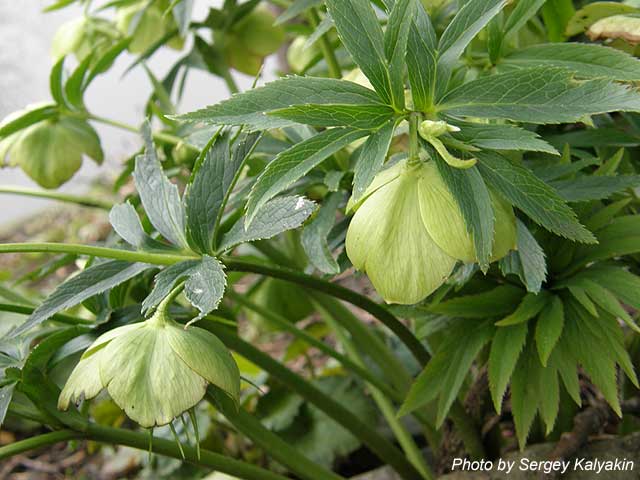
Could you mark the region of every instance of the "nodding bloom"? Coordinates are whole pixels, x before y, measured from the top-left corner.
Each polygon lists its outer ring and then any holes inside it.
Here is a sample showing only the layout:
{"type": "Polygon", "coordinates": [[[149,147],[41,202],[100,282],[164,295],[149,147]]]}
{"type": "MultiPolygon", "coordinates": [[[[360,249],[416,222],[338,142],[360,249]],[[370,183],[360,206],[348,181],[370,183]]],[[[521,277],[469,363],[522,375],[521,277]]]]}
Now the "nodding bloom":
{"type": "MultiPolygon", "coordinates": [[[[422,300],[443,284],[452,272],[457,261],[473,263],[478,261],[477,255],[472,235],[468,232],[460,208],[441,176],[434,162],[411,164],[404,160],[378,174],[361,199],[348,209],[356,211],[348,230],[346,240],[346,251],[354,266],[367,274],[377,291],[387,303],[413,304],[422,300]]],[[[491,191],[495,228],[491,261],[499,259],[515,248],[516,240],[515,216],[510,205],[491,191]]]]}
{"type": "Polygon", "coordinates": [[[190,327],[186,329],[168,317],[165,304],[161,304],[154,315],[146,321],[113,329],[99,337],[85,352],[70,376],[59,397],[58,408],[66,410],[71,402],[94,398],[102,389],[106,389],[113,400],[133,420],[145,428],[168,424],[175,418],[198,403],[204,396],[209,383],[219,387],[237,402],[240,388],[239,370],[233,358],[222,342],[213,334],[199,327],[190,327]]]}

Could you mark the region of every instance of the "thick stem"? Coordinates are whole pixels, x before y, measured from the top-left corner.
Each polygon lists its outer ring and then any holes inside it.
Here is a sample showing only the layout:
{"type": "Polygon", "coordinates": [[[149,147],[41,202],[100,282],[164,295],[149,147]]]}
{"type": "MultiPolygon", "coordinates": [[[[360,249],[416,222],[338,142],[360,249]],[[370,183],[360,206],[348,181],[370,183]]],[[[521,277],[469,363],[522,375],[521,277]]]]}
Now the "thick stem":
{"type": "MultiPolygon", "coordinates": [[[[324,58],[328,67],[329,76],[338,79],[342,78],[342,71],[332,46],[326,33],[319,38],[319,44],[324,58]]],[[[320,23],[320,18],[316,8],[311,8],[309,11],[309,22],[314,29],[317,28],[320,23]]]]}
{"type": "Polygon", "coordinates": [[[96,199],[81,195],[76,195],[53,191],[43,190],[12,186],[0,186],[0,193],[18,195],[41,198],[76,204],[82,206],[110,210],[113,205],[111,202],[96,199]]]}
{"type": "Polygon", "coordinates": [[[409,156],[408,163],[412,165],[418,164],[420,162],[420,158],[419,151],[420,153],[419,136],[419,128],[421,116],[418,112],[412,112],[409,118],[409,156]]]}
{"type": "Polygon", "coordinates": [[[160,253],[154,253],[139,251],[133,251],[104,247],[93,246],[78,244],[48,243],[8,243],[4,244],[0,244],[0,253],[67,253],[79,255],[85,255],[134,262],[138,262],[159,265],[172,265],[181,261],[198,259],[198,256],[184,254],[160,253]]]}

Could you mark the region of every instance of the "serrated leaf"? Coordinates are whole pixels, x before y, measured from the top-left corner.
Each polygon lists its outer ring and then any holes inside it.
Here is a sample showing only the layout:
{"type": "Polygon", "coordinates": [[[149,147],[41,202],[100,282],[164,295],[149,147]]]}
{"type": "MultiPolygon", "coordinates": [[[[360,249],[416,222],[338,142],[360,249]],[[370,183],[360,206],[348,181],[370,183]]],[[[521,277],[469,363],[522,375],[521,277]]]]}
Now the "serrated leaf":
{"type": "Polygon", "coordinates": [[[550,183],[564,199],[570,202],[581,202],[604,199],[608,198],[615,194],[630,188],[634,188],[640,185],[640,175],[619,175],[617,176],[581,176],[572,179],[555,181],[550,183]]]}
{"type": "Polygon", "coordinates": [[[472,235],[479,265],[484,269],[488,268],[493,247],[494,237],[494,226],[495,220],[492,200],[488,189],[478,170],[475,166],[469,169],[450,168],[444,161],[437,160],[437,168],[459,206],[466,225],[467,231],[472,235]]]}
{"type": "Polygon", "coordinates": [[[379,130],[371,134],[362,147],[358,155],[354,174],[353,197],[353,201],[357,202],[364,193],[382,167],[392,142],[396,124],[395,122],[389,122],[379,130]]]}
{"type": "Polygon", "coordinates": [[[535,336],[536,344],[541,364],[546,367],[550,356],[561,336],[564,326],[564,309],[563,304],[559,297],[554,296],[541,311],[536,325],[535,336]]]}
{"type": "Polygon", "coordinates": [[[188,246],[185,234],[185,211],[176,185],[172,184],[164,173],[157,156],[151,136],[150,124],[146,123],[143,127],[143,136],[146,144],[145,153],[136,157],[134,173],[133,174],[135,183],[147,216],[159,233],[176,246],[187,248],[188,246]]]}
{"type": "Polygon", "coordinates": [[[297,105],[311,104],[324,105],[366,105],[383,104],[377,94],[371,90],[349,81],[323,78],[289,76],[269,83],[262,87],[250,90],[241,94],[237,94],[229,99],[197,111],[175,117],[179,120],[194,122],[203,122],[208,124],[244,126],[250,130],[263,130],[273,128],[282,128],[296,123],[283,118],[265,115],[268,112],[297,105]]]}
{"type": "Polygon", "coordinates": [[[149,237],[143,229],[140,219],[135,209],[129,202],[123,204],[119,204],[112,207],[109,214],[109,220],[112,226],[118,235],[131,245],[140,249],[148,248],[153,249],[158,249],[167,248],[165,245],[149,237]]]}
{"type": "Polygon", "coordinates": [[[155,276],[153,288],[149,295],[145,298],[142,304],[142,313],[146,316],[150,310],[158,306],[164,298],[168,296],[178,281],[187,277],[200,262],[197,260],[187,260],[167,267],[155,276]]]}
{"type": "Polygon", "coordinates": [[[434,306],[429,307],[429,311],[453,317],[468,318],[484,318],[505,315],[513,311],[513,307],[515,303],[519,303],[524,295],[524,290],[510,285],[502,285],[486,292],[458,297],[444,301],[434,306]]]}
{"type": "Polygon", "coordinates": [[[549,40],[553,42],[561,42],[566,40],[565,32],[569,22],[575,13],[575,9],[572,0],[547,0],[544,5],[542,11],[543,20],[546,27],[549,40]]]}
{"type": "Polygon", "coordinates": [[[539,386],[538,391],[540,395],[539,400],[539,409],[540,415],[546,427],[546,434],[548,435],[552,432],[558,415],[560,404],[560,395],[558,374],[555,368],[551,367],[542,367],[538,366],[539,370],[539,386]]]}
{"type": "Polygon", "coordinates": [[[398,99],[394,98],[394,90],[392,86],[390,73],[385,54],[384,36],[381,26],[369,0],[326,0],[327,8],[333,19],[339,35],[345,47],[349,52],[356,63],[367,77],[386,104],[397,105],[398,99]]]}
{"type": "Polygon", "coordinates": [[[151,268],[151,265],[139,263],[132,263],[124,261],[114,260],[95,265],[79,273],[62,284],[21,324],[15,329],[8,333],[8,338],[13,338],[35,327],[59,312],[79,304],[85,300],[120,284],[136,276],[145,270],[151,268]]]}
{"type": "Polygon", "coordinates": [[[538,294],[527,293],[514,312],[496,323],[497,326],[504,327],[515,325],[527,322],[538,314],[550,300],[548,292],[543,291],[538,294]]]}
{"type": "Polygon", "coordinates": [[[254,220],[246,228],[244,218],[242,218],[225,234],[219,247],[220,251],[227,250],[241,243],[270,238],[286,231],[297,228],[312,214],[315,208],[315,203],[300,197],[288,196],[276,198],[264,204],[257,212],[254,220]]]}
{"type": "Polygon", "coordinates": [[[636,215],[628,215],[615,218],[611,223],[597,232],[597,236],[599,243],[596,245],[582,245],[576,250],[575,261],[575,267],[586,265],[591,262],[597,260],[604,260],[630,254],[640,252],[640,218],[636,215]]]}
{"type": "Polygon", "coordinates": [[[226,285],[226,278],[223,265],[216,259],[204,254],[200,263],[192,268],[190,271],[189,277],[185,284],[185,295],[191,304],[198,309],[200,313],[193,321],[199,320],[217,308],[223,297],[226,285]]]}
{"type": "Polygon", "coordinates": [[[479,160],[478,167],[485,180],[489,184],[515,206],[521,210],[533,220],[548,230],[561,236],[584,243],[592,243],[596,241],[592,233],[579,223],[575,213],[558,194],[555,190],[540,180],[530,171],[524,167],[513,164],[500,155],[483,152],[476,152],[479,160]]]}
{"type": "Polygon", "coordinates": [[[9,406],[13,397],[13,395],[17,382],[13,382],[0,387],[0,426],[2,426],[4,422],[9,406]]]}
{"type": "Polygon", "coordinates": [[[547,269],[545,253],[534,237],[524,223],[516,218],[517,244],[517,249],[511,252],[504,258],[500,262],[500,266],[504,275],[513,274],[518,275],[529,292],[536,294],[540,292],[542,285],[546,279],[547,269]]]}
{"type": "Polygon", "coordinates": [[[589,217],[585,222],[586,227],[595,232],[611,223],[616,216],[628,206],[632,199],[630,198],[626,198],[616,202],[612,202],[599,210],[589,217]]]}
{"type": "Polygon", "coordinates": [[[551,67],[537,67],[483,77],[465,84],[447,93],[438,106],[439,111],[455,115],[489,118],[496,118],[540,124],[576,122],[586,116],[615,111],[640,111],[640,93],[606,79],[599,79],[580,82],[575,81],[572,72],[566,69],[551,67]]]}
{"type": "Polygon", "coordinates": [[[407,65],[409,81],[415,110],[425,111],[432,105],[435,88],[435,83],[437,59],[437,41],[436,34],[430,19],[423,5],[420,1],[416,8],[416,14],[410,31],[407,48],[407,65]]]}
{"type": "Polygon", "coordinates": [[[327,238],[333,228],[336,218],[336,213],[343,195],[339,193],[335,192],[326,197],[324,202],[318,210],[316,217],[303,229],[301,236],[301,243],[308,259],[314,267],[326,274],[335,275],[340,272],[340,268],[333,256],[330,249],[327,238]]]}
{"type": "Polygon", "coordinates": [[[376,129],[391,119],[395,111],[389,106],[379,104],[367,105],[333,105],[303,104],[270,111],[267,115],[286,119],[296,123],[311,125],[319,127],[347,126],[360,129],[376,129]]]}
{"type": "Polygon", "coordinates": [[[637,276],[621,267],[606,265],[595,265],[582,271],[573,277],[573,281],[578,281],[581,279],[590,279],[597,283],[605,285],[606,283],[606,288],[616,295],[621,301],[637,310],[640,309],[640,296],[637,295],[640,290],[640,277],[637,276]]]}
{"type": "Polygon", "coordinates": [[[587,158],[569,163],[562,163],[536,168],[533,170],[536,176],[546,182],[560,179],[562,177],[568,176],[579,172],[587,167],[599,164],[599,160],[596,156],[592,158],[587,158]]]}
{"type": "Polygon", "coordinates": [[[536,151],[557,155],[558,153],[554,147],[541,138],[535,133],[515,126],[506,124],[500,125],[494,125],[465,122],[454,122],[462,130],[451,134],[454,138],[482,149],[497,150],[536,151]]]}
{"type": "Polygon", "coordinates": [[[531,46],[522,49],[518,49],[503,59],[501,64],[520,68],[537,67],[543,65],[565,68],[575,72],[577,76],[585,78],[605,77],[620,81],[640,81],[640,60],[620,50],[595,44],[571,43],[551,43],[531,46]]]}
{"type": "Polygon", "coordinates": [[[390,81],[393,94],[394,104],[397,108],[404,108],[405,104],[404,91],[404,83],[407,47],[408,39],[412,23],[410,19],[415,18],[418,0],[396,0],[390,12],[387,27],[384,34],[384,45],[386,58],[389,63],[390,81]]]}
{"type": "Polygon", "coordinates": [[[534,400],[539,399],[540,371],[539,363],[537,356],[530,345],[522,355],[514,372],[511,384],[511,408],[513,416],[519,445],[521,450],[525,448],[528,435],[538,410],[538,402],[534,400]]]}
{"type": "Polygon", "coordinates": [[[601,285],[588,279],[584,279],[580,284],[591,299],[596,304],[602,309],[612,315],[622,320],[633,330],[637,333],[640,333],[640,329],[638,326],[618,300],[613,293],[601,285]]]}
{"type": "Polygon", "coordinates": [[[354,141],[368,134],[366,131],[349,128],[335,128],[323,131],[315,136],[295,145],[281,153],[271,162],[267,166],[257,180],[252,189],[247,206],[246,224],[251,225],[259,209],[269,200],[287,188],[326,159],[354,141]]]}
{"type": "Polygon", "coordinates": [[[65,102],[73,108],[84,109],[84,102],[83,98],[84,92],[85,79],[92,63],[94,59],[93,55],[89,55],[74,69],[66,82],[64,87],[66,100],[68,101],[65,102]]]}
{"type": "Polygon", "coordinates": [[[538,10],[542,7],[546,0],[519,0],[504,25],[504,38],[507,39],[517,33],[529,20],[535,16],[538,10]]]}
{"type": "Polygon", "coordinates": [[[522,324],[498,329],[492,341],[489,359],[488,368],[489,381],[492,399],[497,413],[501,413],[503,398],[508,384],[527,339],[528,325],[524,323],[522,324]]]}
{"type": "Polygon", "coordinates": [[[29,109],[25,111],[16,112],[17,116],[12,115],[4,119],[0,124],[0,139],[8,136],[29,126],[44,120],[49,119],[59,114],[57,105],[53,104],[45,104],[45,105],[29,109]]]}
{"type": "Polygon", "coordinates": [[[437,88],[439,93],[443,92],[447,85],[453,65],[476,35],[500,12],[506,3],[506,0],[469,0],[462,7],[444,31],[438,43],[437,88]]]}

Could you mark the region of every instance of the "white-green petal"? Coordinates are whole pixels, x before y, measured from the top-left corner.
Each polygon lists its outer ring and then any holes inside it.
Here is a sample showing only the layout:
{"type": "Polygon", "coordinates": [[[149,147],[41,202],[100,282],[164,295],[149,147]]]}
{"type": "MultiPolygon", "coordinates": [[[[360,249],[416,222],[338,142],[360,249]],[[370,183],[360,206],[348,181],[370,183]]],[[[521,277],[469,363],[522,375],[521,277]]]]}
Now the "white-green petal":
{"type": "Polygon", "coordinates": [[[512,206],[498,195],[490,191],[495,218],[495,222],[494,231],[495,229],[494,241],[491,259],[493,261],[497,260],[507,255],[509,251],[514,250],[517,244],[516,219],[512,206]]]}
{"type": "Polygon", "coordinates": [[[201,328],[192,326],[185,329],[180,326],[166,328],[169,343],[176,355],[190,368],[210,383],[222,389],[237,403],[239,399],[240,383],[240,374],[237,364],[224,344],[213,334],[201,328]]]}
{"type": "Polygon", "coordinates": [[[91,355],[112,340],[119,336],[127,333],[134,330],[141,328],[145,326],[144,322],[136,323],[122,326],[108,331],[98,337],[83,354],[81,358],[84,359],[91,355]]]}
{"type": "Polygon", "coordinates": [[[350,198],[346,207],[346,213],[348,214],[354,212],[363,204],[365,200],[379,189],[385,185],[399,177],[406,168],[406,161],[401,161],[379,172],[374,178],[372,182],[362,195],[357,202],[352,201],[354,197],[350,198]]]}
{"type": "Polygon", "coordinates": [[[82,399],[90,399],[96,396],[103,388],[103,386],[99,372],[99,368],[100,356],[103,350],[94,350],[93,354],[81,359],[72,372],[65,385],[58,399],[58,408],[62,410],[67,410],[70,404],[79,402],[82,399]]]}
{"type": "Polygon", "coordinates": [[[439,247],[452,257],[467,263],[473,263],[477,261],[473,239],[467,229],[465,222],[458,204],[442,178],[435,164],[431,162],[420,167],[419,193],[420,213],[426,229],[431,237],[439,247]]]}
{"type": "Polygon", "coordinates": [[[347,253],[355,267],[367,273],[378,293],[389,303],[412,304],[419,302],[440,286],[450,274],[456,261],[437,246],[424,227],[419,209],[417,170],[405,170],[401,175],[376,190],[363,202],[351,221],[346,240],[347,253]]]}

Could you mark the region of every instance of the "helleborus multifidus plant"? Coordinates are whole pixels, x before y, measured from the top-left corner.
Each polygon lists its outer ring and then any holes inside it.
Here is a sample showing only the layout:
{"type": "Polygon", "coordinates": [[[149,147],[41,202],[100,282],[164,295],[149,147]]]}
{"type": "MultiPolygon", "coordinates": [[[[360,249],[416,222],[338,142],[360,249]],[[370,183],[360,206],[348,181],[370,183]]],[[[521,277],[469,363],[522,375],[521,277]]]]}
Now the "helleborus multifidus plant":
{"type": "MultiPolygon", "coordinates": [[[[340,480],[338,465],[362,446],[406,480],[435,477],[413,438],[420,436],[443,464],[452,453],[446,446],[462,444],[468,456],[483,458],[509,450],[514,429],[520,444],[553,441],[572,427],[575,412],[608,404],[607,432],[619,427],[615,414],[630,414],[629,401],[636,398],[638,279],[637,165],[640,64],[620,50],[592,43],[563,42],[582,17],[567,0],[433,2],[405,0],[226,1],[199,18],[191,17],[193,1],[127,1],[84,3],[84,22],[121,18],[109,51],[72,45],[51,71],[51,103],[20,114],[0,127],[0,143],[35,129],[54,134],[54,125],[106,123],[133,131],[140,129],[95,115],[82,95],[93,79],[127,51],[138,53],[130,68],[143,65],[154,90],[145,105],[144,148],[128,159],[115,185],[119,200],[109,208],[110,234],[98,244],[2,244],[0,251],[56,252],[60,254],[28,277],[45,280],[55,269],[89,256],[78,272],[33,309],[11,288],[5,309],[31,315],[0,344],[0,414],[40,419],[61,434],[147,448],[132,422],[129,431],[103,429],[103,394],[75,409],[73,402],[104,388],[124,411],[108,405],[123,420],[126,414],[145,427],[169,421],[184,410],[216,418],[214,423],[251,440],[253,451],[225,453],[265,459],[261,469],[207,452],[199,457],[181,436],[186,460],[242,479],[283,480],[282,469],[304,480],[340,480]],[[247,387],[240,390],[238,407],[222,384],[173,345],[178,338],[192,351],[205,345],[191,336],[210,340],[211,348],[197,356],[211,360],[230,348],[242,376],[268,394],[247,387]],[[223,78],[233,96],[217,105],[183,115],[179,103],[193,69],[223,78]],[[280,70],[298,73],[240,93],[233,76],[239,71],[258,73],[265,56],[279,48],[280,70]],[[154,364],[176,374],[163,390],[175,392],[153,402],[167,377],[159,373],[148,388],[123,381],[154,364]],[[150,60],[163,45],[186,50],[164,76],[159,76],[150,60]],[[286,345],[279,351],[259,349],[266,337],[286,345]],[[353,265],[368,276],[377,292],[371,300],[364,275],[354,275],[353,265]],[[384,324],[383,328],[345,306],[348,302],[384,324]],[[168,320],[157,313],[177,293],[168,320]],[[412,432],[397,418],[397,412],[412,416],[412,432]],[[256,326],[248,343],[246,321],[256,326]],[[165,353],[146,348],[152,339],[165,353]],[[336,390],[349,384],[348,397],[336,390]]],[[[97,150],[96,142],[73,136],[72,158],[56,155],[46,163],[58,184],[74,172],[79,154],[97,150]]],[[[179,457],[179,446],[157,443],[158,431],[151,449],[179,457]]],[[[606,14],[581,28],[584,33],[606,14]]],[[[59,0],[52,9],[75,2],[59,0]]]]}

